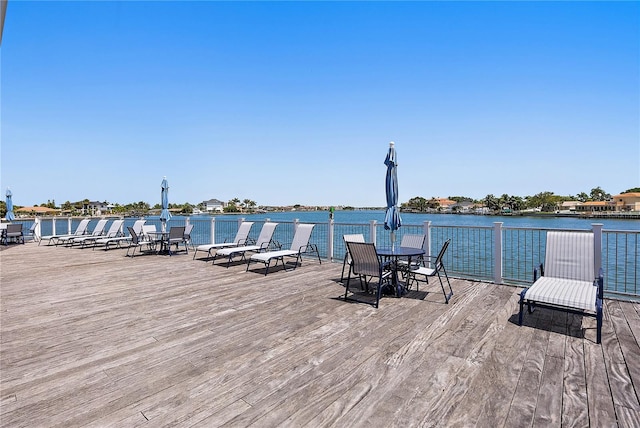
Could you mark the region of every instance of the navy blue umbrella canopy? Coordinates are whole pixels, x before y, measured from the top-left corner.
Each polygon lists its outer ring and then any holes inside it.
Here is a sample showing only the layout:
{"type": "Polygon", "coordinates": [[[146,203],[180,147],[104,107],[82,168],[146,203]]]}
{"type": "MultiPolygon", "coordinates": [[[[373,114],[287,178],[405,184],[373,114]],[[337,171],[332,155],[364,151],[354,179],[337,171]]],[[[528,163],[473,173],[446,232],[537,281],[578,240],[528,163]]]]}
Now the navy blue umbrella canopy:
{"type": "Polygon", "coordinates": [[[12,192],[7,187],[6,196],[6,207],[7,211],[5,217],[7,221],[13,221],[15,218],[13,211],[12,194],[12,192]]]}
{"type": "Polygon", "coordinates": [[[168,194],[169,190],[169,185],[165,176],[162,181],[161,188],[161,200],[162,210],[160,215],[160,219],[162,222],[162,226],[164,230],[166,227],[166,223],[171,217],[169,210],[168,194]]]}
{"type": "Polygon", "coordinates": [[[391,234],[392,246],[395,242],[395,232],[401,225],[401,219],[397,205],[398,203],[398,191],[397,168],[397,157],[394,145],[391,141],[388,153],[384,162],[387,167],[386,178],[385,182],[386,188],[386,192],[387,208],[385,216],[384,225],[385,229],[391,230],[391,234]]]}

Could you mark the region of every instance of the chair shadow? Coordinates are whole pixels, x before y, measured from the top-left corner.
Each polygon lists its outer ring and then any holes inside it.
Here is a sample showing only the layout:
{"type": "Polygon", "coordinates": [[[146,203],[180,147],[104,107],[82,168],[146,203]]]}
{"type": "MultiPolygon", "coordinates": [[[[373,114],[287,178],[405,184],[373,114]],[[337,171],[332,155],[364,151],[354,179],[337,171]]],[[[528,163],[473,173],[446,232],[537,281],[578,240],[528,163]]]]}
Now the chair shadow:
{"type": "Polygon", "coordinates": [[[551,311],[543,315],[537,313],[545,310],[540,308],[536,309],[533,314],[529,314],[525,307],[522,326],[519,325],[519,312],[513,314],[509,317],[508,322],[519,327],[533,328],[537,330],[546,331],[553,333],[563,334],[567,336],[586,340],[595,344],[597,342],[584,334],[588,330],[596,330],[596,327],[585,327],[581,325],[583,316],[575,314],[569,314],[569,317],[573,316],[580,318],[580,328],[571,328],[568,318],[560,322],[552,318],[551,311]]]}

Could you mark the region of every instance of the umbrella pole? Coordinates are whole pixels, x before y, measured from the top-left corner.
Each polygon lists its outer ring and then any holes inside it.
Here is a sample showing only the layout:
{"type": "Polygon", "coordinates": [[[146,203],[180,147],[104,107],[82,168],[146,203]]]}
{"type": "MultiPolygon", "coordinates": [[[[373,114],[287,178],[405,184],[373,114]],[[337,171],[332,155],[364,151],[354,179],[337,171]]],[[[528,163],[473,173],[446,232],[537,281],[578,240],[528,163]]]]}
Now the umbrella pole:
{"type": "Polygon", "coordinates": [[[393,252],[395,249],[396,234],[395,231],[392,231],[390,234],[391,238],[392,250],[393,252]]]}

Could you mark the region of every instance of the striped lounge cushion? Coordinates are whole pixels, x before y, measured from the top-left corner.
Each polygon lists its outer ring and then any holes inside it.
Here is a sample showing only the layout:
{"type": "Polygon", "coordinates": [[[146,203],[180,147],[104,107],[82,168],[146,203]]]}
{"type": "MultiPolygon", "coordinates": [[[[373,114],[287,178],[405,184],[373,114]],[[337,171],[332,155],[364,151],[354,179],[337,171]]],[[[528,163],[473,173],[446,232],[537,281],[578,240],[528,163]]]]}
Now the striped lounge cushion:
{"type": "Polygon", "coordinates": [[[525,295],[525,299],[536,302],[550,304],[592,312],[596,311],[595,307],[598,288],[594,286],[592,282],[550,277],[541,277],[528,289],[525,295]]]}

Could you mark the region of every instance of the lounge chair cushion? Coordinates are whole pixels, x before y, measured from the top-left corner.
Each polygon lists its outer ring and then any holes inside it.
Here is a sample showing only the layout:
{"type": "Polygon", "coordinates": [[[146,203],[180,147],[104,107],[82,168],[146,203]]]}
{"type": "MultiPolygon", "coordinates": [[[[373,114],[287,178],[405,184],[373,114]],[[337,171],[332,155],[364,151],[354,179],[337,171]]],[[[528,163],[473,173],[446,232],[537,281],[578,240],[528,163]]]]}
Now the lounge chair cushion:
{"type": "Polygon", "coordinates": [[[251,260],[256,260],[261,261],[265,263],[274,258],[277,258],[289,256],[297,256],[299,252],[291,250],[278,250],[276,251],[272,251],[261,253],[255,254],[251,256],[251,260]]]}
{"type": "Polygon", "coordinates": [[[563,307],[574,308],[596,313],[596,300],[598,288],[591,282],[560,278],[548,277],[540,277],[526,292],[525,299],[535,302],[557,305],[563,307]]]}

